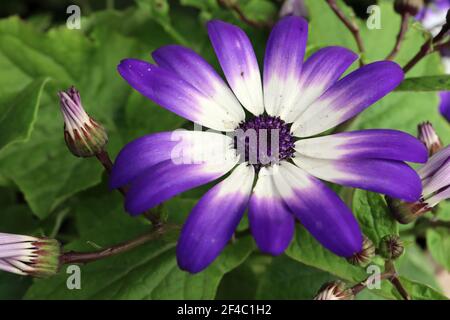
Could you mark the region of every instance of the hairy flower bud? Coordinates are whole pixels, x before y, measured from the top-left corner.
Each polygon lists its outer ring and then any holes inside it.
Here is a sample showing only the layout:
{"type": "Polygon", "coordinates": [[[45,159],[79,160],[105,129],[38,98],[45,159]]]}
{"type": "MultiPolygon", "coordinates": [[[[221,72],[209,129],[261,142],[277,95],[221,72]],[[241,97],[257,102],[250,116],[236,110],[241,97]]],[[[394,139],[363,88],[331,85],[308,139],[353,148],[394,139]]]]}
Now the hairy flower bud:
{"type": "Polygon", "coordinates": [[[388,197],[386,197],[386,201],[390,210],[391,215],[401,224],[406,224],[410,223],[416,219],[432,209],[425,202],[419,201],[414,203],[410,203],[388,197]]]}
{"type": "Polygon", "coordinates": [[[431,123],[427,121],[422,123],[418,125],[418,138],[424,143],[428,150],[430,156],[434,154],[438,151],[443,147],[441,140],[435,131],[431,123]]]}
{"type": "Polygon", "coordinates": [[[29,236],[12,234],[0,233],[0,270],[22,275],[29,275],[39,277],[46,277],[54,275],[58,272],[60,264],[61,247],[58,241],[53,239],[37,238],[29,236]]]}
{"type": "Polygon", "coordinates": [[[64,119],[64,134],[66,143],[69,149],[75,156],[82,157],[92,157],[102,152],[108,141],[107,134],[103,126],[90,117],[85,111],[82,105],[79,93],[73,86],[69,90],[58,92],[60,99],[61,109],[64,119]]]}
{"type": "Polygon", "coordinates": [[[346,284],[341,281],[334,281],[324,284],[326,285],[322,286],[317,294],[314,298],[314,300],[350,300],[354,299],[354,295],[351,289],[346,289],[346,284]]]}
{"type": "Polygon", "coordinates": [[[407,13],[408,14],[412,16],[416,16],[423,6],[424,5],[423,0],[395,0],[394,3],[394,8],[396,12],[402,15],[407,13]]]}
{"type": "Polygon", "coordinates": [[[380,255],[384,258],[389,260],[393,260],[398,258],[399,257],[403,254],[404,250],[403,242],[402,241],[398,235],[387,235],[382,238],[380,242],[379,249],[380,255]]]}
{"type": "Polygon", "coordinates": [[[375,255],[375,247],[373,243],[370,239],[365,236],[364,237],[363,242],[362,249],[360,252],[356,253],[351,257],[347,259],[350,263],[355,265],[366,266],[371,260],[375,255]]]}

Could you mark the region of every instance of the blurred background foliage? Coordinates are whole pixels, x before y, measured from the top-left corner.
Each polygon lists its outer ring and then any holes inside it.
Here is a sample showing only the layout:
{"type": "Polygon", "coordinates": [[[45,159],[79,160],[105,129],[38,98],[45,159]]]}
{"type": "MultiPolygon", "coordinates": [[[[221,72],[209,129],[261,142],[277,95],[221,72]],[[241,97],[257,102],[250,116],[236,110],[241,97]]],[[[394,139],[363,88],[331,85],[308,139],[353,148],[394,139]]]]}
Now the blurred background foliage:
{"type": "MultiPolygon", "coordinates": [[[[93,250],[135,237],[149,228],[145,218],[131,218],[124,212],[121,195],[108,189],[102,167],[93,159],[73,158],[64,144],[62,119],[56,92],[74,85],[78,88],[87,111],[107,128],[110,139],[108,150],[114,157],[124,144],[144,134],[190,126],[186,121],[157,106],[132,90],[117,74],[116,67],[121,58],[131,57],[151,60],[149,52],[163,45],[175,43],[194,48],[219,70],[203,24],[214,17],[240,25],[249,35],[261,62],[270,29],[264,26],[277,20],[281,0],[243,0],[237,2],[245,16],[260,27],[243,22],[237,13],[220,5],[214,0],[162,0],[70,1],[52,0],[2,1],[0,8],[0,189],[0,231],[55,237],[65,244],[66,249],[93,250]],[[81,30],[66,29],[66,7],[71,4],[79,4],[82,13],[81,30]]],[[[67,276],[64,266],[59,275],[50,279],[33,280],[0,272],[0,299],[108,299],[205,299],[224,298],[311,299],[324,282],[340,278],[352,284],[369,276],[363,268],[351,265],[322,248],[302,227],[298,227],[295,239],[285,254],[275,258],[260,254],[250,236],[243,232],[206,271],[192,276],[178,269],[174,252],[177,235],[172,233],[128,253],[82,266],[82,290],[66,289],[67,276]]],[[[415,234],[415,225],[400,227],[390,218],[383,197],[362,190],[353,193],[337,188],[360,221],[363,231],[376,245],[385,234],[400,234],[407,243],[406,254],[396,263],[403,282],[414,299],[444,299],[443,288],[436,276],[439,270],[450,270],[450,234],[445,228],[415,234]]],[[[388,128],[403,130],[415,135],[417,123],[430,120],[447,145],[450,141],[450,126],[437,112],[438,98],[435,92],[395,92],[367,110],[352,123],[349,129],[388,128]]],[[[381,60],[389,53],[394,43],[400,19],[393,11],[391,1],[377,1],[382,11],[382,29],[369,31],[364,20],[367,5],[376,1],[348,1],[338,4],[352,17],[354,7],[366,47],[365,61],[381,60]]],[[[305,0],[309,10],[310,30],[308,54],[324,46],[339,45],[356,50],[354,39],[322,0],[305,0]]],[[[197,200],[209,186],[205,186],[176,197],[159,208],[169,222],[182,223],[197,200]]],[[[411,27],[396,61],[404,65],[426,40],[426,32],[411,21],[411,27]]],[[[439,55],[432,54],[418,64],[407,76],[439,75],[443,72],[439,55]]],[[[399,295],[388,282],[379,290],[366,290],[358,298],[375,299],[398,299],[399,295]]],[[[447,203],[435,213],[441,220],[450,221],[449,207],[447,203]]],[[[248,227],[244,220],[239,229],[244,232],[248,227]]]]}

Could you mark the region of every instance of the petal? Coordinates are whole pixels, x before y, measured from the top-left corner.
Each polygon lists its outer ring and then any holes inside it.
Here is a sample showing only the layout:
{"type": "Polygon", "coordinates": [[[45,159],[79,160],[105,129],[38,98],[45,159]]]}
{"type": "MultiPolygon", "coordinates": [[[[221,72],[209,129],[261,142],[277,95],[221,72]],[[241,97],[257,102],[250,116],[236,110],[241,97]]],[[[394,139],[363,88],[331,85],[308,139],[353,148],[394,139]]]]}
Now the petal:
{"type": "Polygon", "coordinates": [[[245,211],[247,205],[254,179],[254,171],[253,167],[243,163],[236,168],[227,178],[207,192],[200,200],[193,209],[183,227],[177,246],[177,258],[179,267],[184,270],[194,273],[200,272],[208,266],[220,253],[231,238],[245,211]]]}
{"type": "Polygon", "coordinates": [[[416,162],[422,163],[426,162],[428,157],[427,150],[423,143],[413,136],[409,134],[396,130],[380,129],[365,130],[341,133],[314,138],[306,139],[302,139],[296,142],[295,149],[301,154],[310,157],[328,159],[357,159],[370,158],[385,159],[416,162]]]}
{"type": "Polygon", "coordinates": [[[388,61],[380,61],[366,65],[351,73],[331,86],[324,94],[308,107],[308,108],[293,125],[292,129],[295,135],[301,137],[305,137],[318,134],[334,127],[358,114],[393,90],[400,84],[404,77],[403,71],[396,63],[388,61]]]}
{"type": "Polygon", "coordinates": [[[424,185],[423,188],[423,195],[427,196],[446,187],[450,186],[450,158],[448,158],[446,162],[441,166],[439,170],[430,177],[424,185]]]}
{"type": "Polygon", "coordinates": [[[121,61],[118,67],[119,74],[136,90],[156,103],[184,118],[213,129],[221,131],[231,131],[235,129],[241,120],[224,110],[212,99],[182,79],[173,72],[163,68],[156,66],[144,61],[133,59],[127,59],[121,61]]]}
{"type": "Polygon", "coordinates": [[[432,208],[432,207],[436,206],[440,202],[447,199],[450,199],[450,187],[446,187],[448,188],[442,190],[426,200],[427,205],[432,208]]]}
{"type": "Polygon", "coordinates": [[[262,87],[260,73],[256,57],[250,41],[245,33],[241,29],[234,25],[217,20],[208,22],[207,27],[210,39],[226,78],[229,84],[236,96],[244,107],[251,112],[256,115],[263,113],[264,109],[262,87]]]}
{"type": "Polygon", "coordinates": [[[440,92],[440,103],[439,110],[443,117],[444,116],[450,123],[450,91],[440,92]]]}
{"type": "Polygon", "coordinates": [[[330,160],[312,158],[296,154],[294,161],[297,165],[312,175],[321,179],[339,184],[368,190],[388,195],[392,197],[404,200],[409,202],[413,202],[419,199],[422,191],[421,180],[415,171],[406,164],[402,162],[390,160],[370,159],[330,160]]]}
{"type": "Polygon", "coordinates": [[[264,102],[266,111],[269,115],[276,116],[280,116],[284,109],[291,109],[298,90],[308,34],[308,25],[305,19],[294,16],[290,16],[282,19],[275,25],[271,32],[267,46],[264,61],[264,102]]]}
{"type": "Polygon", "coordinates": [[[111,188],[117,188],[127,184],[151,167],[166,160],[173,159],[180,163],[188,164],[197,163],[201,160],[215,155],[220,158],[233,144],[233,139],[225,135],[211,132],[198,131],[176,130],[176,131],[156,133],[139,138],[127,144],[120,152],[115,161],[111,174],[109,183],[111,188]]]}
{"type": "Polygon", "coordinates": [[[148,169],[132,181],[130,188],[126,196],[125,209],[132,215],[136,215],[156,206],[176,195],[212,181],[226,174],[237,163],[237,159],[232,159],[231,153],[227,158],[221,161],[208,161],[198,164],[187,164],[179,163],[173,160],[166,160],[148,169]]]}
{"type": "Polygon", "coordinates": [[[283,201],[275,186],[273,174],[275,174],[272,168],[267,169],[263,167],[259,172],[257,182],[252,194],[249,204],[249,208],[248,215],[251,231],[260,250],[263,252],[275,255],[283,253],[291,241],[294,234],[295,226],[294,218],[292,214],[283,202],[283,201]]]}
{"type": "Polygon", "coordinates": [[[301,169],[285,161],[281,165],[274,168],[275,170],[279,170],[279,174],[274,175],[276,187],[289,208],[305,227],[323,246],[337,255],[345,257],[349,257],[362,250],[362,233],[356,220],[349,209],[335,193],[324,184],[308,174],[301,169]]]}
{"type": "Polygon", "coordinates": [[[422,167],[417,170],[419,174],[422,179],[426,179],[432,176],[436,171],[440,169],[443,164],[450,158],[450,145],[449,145],[433,155],[422,167]]]}
{"type": "Polygon", "coordinates": [[[169,45],[161,47],[152,53],[152,56],[158,65],[175,73],[182,79],[190,84],[214,101],[224,110],[232,114],[240,122],[245,119],[245,114],[242,107],[228,86],[210,65],[199,55],[194,50],[177,45],[169,45]]]}
{"type": "Polygon", "coordinates": [[[19,269],[18,269],[10,264],[4,260],[0,259],[0,270],[6,271],[7,272],[14,273],[20,275],[26,275],[28,274],[24,272],[19,269]]]}
{"type": "Polygon", "coordinates": [[[298,92],[296,96],[295,101],[291,108],[285,108],[281,114],[281,118],[285,119],[292,123],[295,120],[318,98],[331,86],[336,82],[347,69],[359,56],[353,52],[343,47],[331,46],[320,49],[316,52],[304,63],[301,75],[299,87],[293,92],[298,92]]]}

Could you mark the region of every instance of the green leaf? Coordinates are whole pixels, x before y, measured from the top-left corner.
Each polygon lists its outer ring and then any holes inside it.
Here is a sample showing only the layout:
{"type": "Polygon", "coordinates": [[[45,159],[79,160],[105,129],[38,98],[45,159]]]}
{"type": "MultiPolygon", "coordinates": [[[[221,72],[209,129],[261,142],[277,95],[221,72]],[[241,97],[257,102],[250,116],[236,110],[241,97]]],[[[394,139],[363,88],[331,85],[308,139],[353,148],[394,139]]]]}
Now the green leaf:
{"type": "Polygon", "coordinates": [[[255,299],[305,299],[309,300],[313,298],[324,283],[328,282],[335,279],[332,275],[293,260],[283,255],[274,259],[265,272],[260,277],[255,299]]]}
{"type": "Polygon", "coordinates": [[[289,257],[306,265],[317,268],[324,271],[346,280],[358,282],[366,278],[368,275],[363,268],[349,264],[346,259],[337,256],[320,245],[303,227],[297,228],[295,238],[287,250],[286,253],[289,257]]]}
{"type": "Polygon", "coordinates": [[[401,84],[396,90],[399,91],[443,91],[450,90],[450,76],[446,75],[441,75],[437,76],[432,76],[418,77],[408,78],[404,80],[401,84]]]}
{"type": "MultiPolygon", "coordinates": [[[[403,277],[398,277],[401,283],[413,300],[448,300],[448,298],[441,293],[430,287],[426,285],[407,279],[403,277]]],[[[396,289],[391,283],[387,281],[383,281],[381,289],[372,289],[371,292],[381,296],[387,299],[394,299],[401,300],[403,299],[396,289]]]]}
{"type": "Polygon", "coordinates": [[[360,189],[356,189],[354,193],[352,210],[358,220],[364,234],[377,246],[382,238],[387,235],[393,234],[394,235],[398,235],[398,224],[389,213],[389,210],[385,201],[382,195],[360,189]]]}
{"type": "Polygon", "coordinates": [[[49,81],[49,77],[44,79],[37,79],[29,84],[11,101],[0,105],[0,131],[0,150],[9,144],[15,142],[24,142],[29,139],[37,114],[39,107],[41,95],[45,85],[49,81]]]}
{"type": "Polygon", "coordinates": [[[427,248],[428,248],[433,258],[442,266],[446,269],[450,271],[450,230],[446,228],[438,228],[432,229],[427,230],[426,235],[427,248]]]}
{"type": "Polygon", "coordinates": [[[441,289],[440,288],[436,280],[435,273],[435,266],[431,263],[432,261],[427,257],[426,252],[414,243],[414,238],[409,238],[403,240],[405,244],[405,248],[406,252],[396,261],[396,265],[398,273],[403,276],[411,280],[419,282],[429,286],[437,290],[441,289]]]}
{"type": "MultiPolygon", "coordinates": [[[[252,239],[248,236],[237,240],[234,244],[229,244],[215,262],[204,271],[196,275],[192,275],[179,269],[176,262],[175,249],[178,233],[168,233],[164,237],[146,244],[126,253],[81,266],[81,290],[68,290],[66,286],[67,276],[64,267],[58,276],[44,280],[36,280],[26,295],[27,299],[183,299],[214,299],[221,277],[242,263],[252,251],[254,246],[252,239]]],[[[122,209],[122,198],[118,195],[105,194],[101,196],[96,192],[90,196],[84,195],[82,200],[75,209],[77,215],[78,227],[82,241],[77,241],[66,246],[66,250],[96,250],[86,242],[103,247],[135,237],[149,230],[149,224],[143,219],[130,218],[122,209]]]]}
{"type": "Polygon", "coordinates": [[[38,217],[45,218],[54,212],[59,205],[78,192],[95,185],[101,181],[102,168],[95,161],[75,158],[68,151],[63,139],[63,123],[56,92],[74,84],[80,91],[84,107],[90,115],[106,126],[110,139],[108,149],[114,156],[126,142],[141,135],[158,130],[176,129],[184,120],[154,105],[143,97],[128,99],[132,89],[117,73],[116,67],[120,60],[127,57],[137,57],[146,54],[157,46],[172,42],[171,38],[155,23],[147,23],[149,16],[144,19],[128,11],[124,13],[115,13],[90,17],[88,21],[89,34],[85,35],[78,30],[70,30],[64,27],[54,28],[45,33],[38,30],[16,18],[11,18],[0,21],[0,38],[4,40],[0,44],[0,65],[9,77],[0,77],[0,104],[9,101],[28,84],[41,77],[50,77],[54,80],[46,88],[46,94],[42,96],[40,108],[29,139],[24,143],[8,146],[0,156],[0,175],[3,180],[10,180],[23,192],[28,203],[38,217]],[[138,38],[142,33],[141,26],[148,27],[153,30],[149,41],[141,42],[136,38],[111,31],[117,28],[117,22],[125,17],[131,19],[137,16],[135,27],[128,22],[124,32],[131,33],[139,31],[138,38]],[[124,117],[125,112],[132,116],[124,117]]]}

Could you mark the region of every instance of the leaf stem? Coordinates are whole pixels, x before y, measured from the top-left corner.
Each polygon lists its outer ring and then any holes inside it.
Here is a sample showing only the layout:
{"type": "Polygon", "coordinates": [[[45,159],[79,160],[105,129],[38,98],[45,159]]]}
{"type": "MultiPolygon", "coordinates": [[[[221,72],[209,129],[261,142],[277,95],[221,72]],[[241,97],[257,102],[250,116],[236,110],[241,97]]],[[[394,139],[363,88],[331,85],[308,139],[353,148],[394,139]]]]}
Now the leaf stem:
{"type": "Polygon", "coordinates": [[[72,251],[63,253],[60,259],[61,264],[82,263],[87,263],[95,261],[129,251],[141,245],[158,238],[170,230],[179,228],[175,225],[165,225],[158,228],[154,228],[151,232],[146,233],[134,239],[103,249],[97,251],[89,252],[81,253],[83,252],[76,252],[72,251]]]}
{"type": "Polygon", "coordinates": [[[400,294],[404,300],[411,300],[411,297],[401,283],[398,277],[398,274],[395,268],[394,264],[392,260],[387,260],[385,263],[385,270],[388,270],[386,271],[392,275],[388,278],[389,280],[396,289],[400,294]]]}
{"type": "Polygon", "coordinates": [[[386,58],[386,60],[393,60],[396,56],[400,50],[402,44],[406,33],[408,29],[408,22],[410,17],[409,13],[403,13],[401,17],[400,28],[396,40],[396,42],[391,52],[386,58]]]}
{"type": "Polygon", "coordinates": [[[421,47],[419,51],[417,53],[403,68],[404,73],[406,73],[412,69],[420,60],[429,54],[433,52],[438,48],[439,48],[439,43],[450,29],[450,25],[446,23],[443,26],[439,33],[433,38],[428,39],[421,47]]]}
{"type": "Polygon", "coordinates": [[[252,27],[259,28],[270,28],[274,25],[272,21],[256,21],[247,17],[247,16],[240,7],[236,0],[236,2],[224,0],[217,0],[218,4],[223,7],[231,10],[235,12],[243,22],[252,27]]]}
{"type": "MultiPolygon", "coordinates": [[[[352,291],[354,295],[356,295],[366,288],[369,283],[370,277],[369,277],[364,280],[358,283],[349,289],[353,290],[352,291]]],[[[390,278],[391,276],[392,278],[392,273],[388,272],[387,272],[380,274],[380,280],[385,280],[390,278]]]]}
{"type": "MultiPolygon", "coordinates": [[[[110,174],[112,170],[113,166],[113,163],[107,151],[103,149],[100,153],[96,154],[96,157],[103,166],[108,174],[110,174]]],[[[159,228],[162,224],[162,222],[160,219],[160,214],[151,210],[146,211],[144,215],[152,224],[155,228],[159,228]]],[[[121,195],[126,196],[128,189],[124,187],[122,187],[117,189],[123,194],[121,195]]]]}
{"type": "MultiPolygon", "coordinates": [[[[359,52],[362,57],[363,53],[364,55],[365,49],[362,39],[360,35],[359,29],[356,23],[345,16],[344,12],[340,9],[336,2],[336,0],[326,0],[328,4],[333,11],[349,30],[352,34],[356,42],[358,49],[359,52]]],[[[361,57],[360,60],[360,65],[363,67],[364,63],[361,57]]]]}

